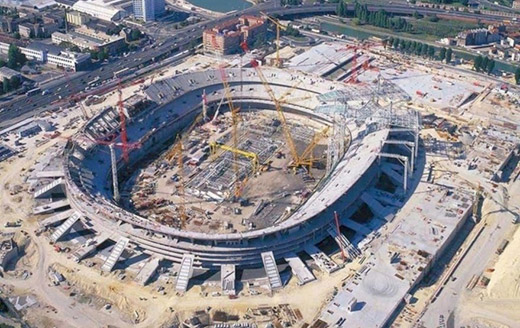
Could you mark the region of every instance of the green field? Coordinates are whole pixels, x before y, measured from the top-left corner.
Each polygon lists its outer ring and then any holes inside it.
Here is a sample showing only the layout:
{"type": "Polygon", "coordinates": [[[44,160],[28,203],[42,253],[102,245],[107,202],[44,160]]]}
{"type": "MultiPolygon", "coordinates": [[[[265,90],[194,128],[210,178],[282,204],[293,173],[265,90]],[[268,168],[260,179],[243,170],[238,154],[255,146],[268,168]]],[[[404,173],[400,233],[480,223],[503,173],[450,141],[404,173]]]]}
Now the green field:
{"type": "Polygon", "coordinates": [[[452,20],[447,20],[441,19],[436,22],[430,22],[427,17],[420,19],[410,19],[409,21],[413,24],[414,28],[414,34],[422,34],[427,35],[434,36],[438,38],[450,37],[454,37],[460,32],[465,30],[483,27],[478,24],[469,22],[464,22],[452,20]]]}

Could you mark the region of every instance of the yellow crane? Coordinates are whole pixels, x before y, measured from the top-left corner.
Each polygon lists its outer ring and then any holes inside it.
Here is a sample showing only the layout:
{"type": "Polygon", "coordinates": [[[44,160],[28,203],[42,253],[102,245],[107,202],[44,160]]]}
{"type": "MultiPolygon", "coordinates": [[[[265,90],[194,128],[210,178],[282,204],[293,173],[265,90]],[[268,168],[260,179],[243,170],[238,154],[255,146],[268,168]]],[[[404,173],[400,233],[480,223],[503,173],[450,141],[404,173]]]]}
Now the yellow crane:
{"type": "MultiPolygon", "coordinates": [[[[280,120],[281,122],[283,132],[292,157],[292,162],[291,166],[295,167],[299,167],[304,166],[309,167],[309,160],[299,155],[297,150],[293,139],[279,99],[276,96],[268,81],[263,73],[262,69],[254,59],[251,63],[255,69],[263,85],[274,104],[280,120]]],[[[310,153],[319,141],[314,141],[314,139],[304,153],[310,153]],[[311,144],[316,143],[313,145],[311,144]]],[[[242,47],[247,53],[248,47],[246,43],[242,43],[242,47]]],[[[286,92],[286,94],[282,97],[284,97],[290,92],[286,92]]]]}
{"type": "MultiPolygon", "coordinates": [[[[227,74],[223,65],[219,67],[222,82],[224,87],[225,93],[232,119],[232,149],[238,150],[238,129],[239,117],[238,113],[240,109],[234,105],[230,87],[227,74]]],[[[242,189],[245,184],[245,180],[241,182],[240,177],[238,163],[238,153],[235,151],[233,151],[233,168],[235,176],[235,186],[234,195],[236,200],[240,199],[242,189]]],[[[214,36],[212,39],[213,46],[217,49],[220,48],[214,36]]]]}
{"type": "MultiPolygon", "coordinates": [[[[231,114],[232,122],[232,148],[238,151],[238,128],[239,118],[238,113],[240,109],[235,107],[231,93],[230,86],[227,77],[227,75],[223,67],[220,68],[222,83],[223,83],[229,109],[231,114]]],[[[233,157],[233,169],[235,176],[235,188],[234,195],[237,200],[240,198],[243,184],[243,181],[240,180],[238,162],[238,154],[236,151],[232,151],[233,157]]]]}
{"type": "Polygon", "coordinates": [[[229,151],[235,154],[243,156],[249,158],[251,162],[253,172],[256,172],[259,166],[259,159],[257,154],[253,152],[244,151],[227,145],[216,142],[211,142],[210,145],[210,149],[212,154],[215,154],[217,152],[217,148],[219,148],[225,151],[229,151]]]}
{"type": "Polygon", "coordinates": [[[179,181],[178,185],[177,190],[180,200],[178,207],[180,221],[181,225],[181,229],[185,228],[186,223],[187,219],[187,215],[185,207],[184,180],[184,168],[183,155],[182,151],[183,151],[182,139],[181,134],[178,134],[174,145],[166,155],[166,159],[171,163],[175,158],[177,164],[179,181]]]}
{"type": "Polygon", "coordinates": [[[294,166],[299,166],[300,161],[300,157],[295,146],[292,136],[279,100],[277,98],[269,83],[263,73],[259,65],[253,65],[269,96],[273,102],[277,111],[279,118],[281,122],[286,141],[290,150],[294,166]]]}
{"type": "Polygon", "coordinates": [[[303,81],[299,81],[295,84],[287,91],[281,96],[278,98],[278,102],[288,104],[296,102],[301,101],[307,100],[312,98],[312,95],[309,94],[304,96],[296,97],[292,98],[288,98],[292,93],[302,82],[303,81]]]}
{"type": "Polygon", "coordinates": [[[305,95],[307,96],[295,97],[296,98],[283,99],[279,100],[280,102],[281,103],[288,104],[296,102],[298,102],[310,99],[313,97],[310,95],[305,95]]]}
{"type": "Polygon", "coordinates": [[[276,26],[276,67],[281,67],[282,65],[281,64],[279,51],[280,47],[280,30],[285,30],[288,28],[287,27],[283,25],[276,19],[272,17],[271,17],[263,12],[260,13],[264,16],[276,26]]]}
{"type": "Polygon", "coordinates": [[[303,152],[301,156],[300,157],[300,165],[305,166],[303,165],[308,166],[308,170],[309,174],[310,174],[313,163],[315,160],[313,156],[313,152],[315,148],[318,144],[323,138],[327,137],[330,127],[328,126],[319,132],[315,133],[310,143],[303,152]]]}
{"type": "MultiPolygon", "coordinates": [[[[176,138],[176,140],[172,148],[166,153],[165,157],[167,161],[172,163],[175,159],[178,167],[179,186],[178,184],[177,190],[180,200],[178,207],[181,224],[181,228],[184,228],[188,217],[185,207],[184,178],[184,162],[183,153],[182,134],[179,132],[176,138]]],[[[190,133],[200,121],[202,117],[202,113],[195,118],[193,122],[190,126],[186,131],[186,133],[190,133]]]]}

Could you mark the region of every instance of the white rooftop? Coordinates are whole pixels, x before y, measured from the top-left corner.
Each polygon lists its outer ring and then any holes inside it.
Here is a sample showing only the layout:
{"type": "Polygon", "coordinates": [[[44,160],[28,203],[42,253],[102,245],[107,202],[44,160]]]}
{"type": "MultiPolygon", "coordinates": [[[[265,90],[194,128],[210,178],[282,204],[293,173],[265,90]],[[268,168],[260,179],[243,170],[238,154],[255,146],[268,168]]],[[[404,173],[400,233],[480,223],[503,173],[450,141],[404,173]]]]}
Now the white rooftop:
{"type": "Polygon", "coordinates": [[[354,52],[352,49],[348,49],[346,45],[342,43],[333,43],[325,42],[313,47],[301,54],[296,56],[289,60],[286,66],[289,68],[305,72],[314,74],[318,76],[323,76],[334,70],[339,65],[341,65],[347,62],[354,56],[354,52]]]}

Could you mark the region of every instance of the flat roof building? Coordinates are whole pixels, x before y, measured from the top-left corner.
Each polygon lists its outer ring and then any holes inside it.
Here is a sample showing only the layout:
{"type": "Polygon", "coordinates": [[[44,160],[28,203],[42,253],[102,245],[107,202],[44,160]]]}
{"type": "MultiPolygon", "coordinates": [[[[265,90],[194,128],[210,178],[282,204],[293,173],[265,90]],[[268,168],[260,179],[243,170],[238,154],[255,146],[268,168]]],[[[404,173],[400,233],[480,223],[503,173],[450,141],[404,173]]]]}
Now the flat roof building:
{"type": "Polygon", "coordinates": [[[17,77],[21,78],[21,74],[18,72],[14,70],[7,67],[0,67],[0,81],[1,81],[5,78],[9,79],[9,80],[13,78],[13,77],[17,77]]]}
{"type": "MultiPolygon", "coordinates": [[[[19,49],[29,60],[34,60],[39,62],[46,63],[59,67],[76,71],[90,65],[90,54],[86,53],[77,53],[65,50],[53,44],[47,44],[40,42],[33,42],[24,47],[20,46],[19,49]]],[[[0,53],[4,53],[7,54],[9,47],[9,43],[0,42],[0,53]]]]}
{"type": "Polygon", "coordinates": [[[84,13],[75,11],[71,11],[73,12],[67,12],[66,15],[66,19],[67,23],[68,23],[79,26],[83,25],[89,22],[90,19],[88,15],[84,13]]]}
{"type": "Polygon", "coordinates": [[[75,45],[84,51],[85,49],[98,51],[105,48],[110,53],[116,52],[125,45],[125,38],[119,35],[107,35],[106,33],[85,27],[81,27],[67,33],[67,34],[59,32],[53,33],[51,37],[53,43],[58,45],[64,42],[75,45]]]}
{"type": "Polygon", "coordinates": [[[217,25],[211,29],[204,30],[203,35],[203,45],[206,52],[216,53],[222,55],[227,55],[239,51],[240,47],[240,43],[244,41],[249,44],[260,35],[266,33],[267,29],[265,19],[255,16],[245,15],[238,18],[227,21],[217,25]]]}
{"type": "Polygon", "coordinates": [[[110,6],[106,4],[101,1],[96,1],[94,0],[90,1],[80,0],[73,5],[71,8],[79,12],[85,13],[96,18],[107,21],[116,21],[121,19],[125,17],[126,15],[124,11],[120,9],[110,6]]]}

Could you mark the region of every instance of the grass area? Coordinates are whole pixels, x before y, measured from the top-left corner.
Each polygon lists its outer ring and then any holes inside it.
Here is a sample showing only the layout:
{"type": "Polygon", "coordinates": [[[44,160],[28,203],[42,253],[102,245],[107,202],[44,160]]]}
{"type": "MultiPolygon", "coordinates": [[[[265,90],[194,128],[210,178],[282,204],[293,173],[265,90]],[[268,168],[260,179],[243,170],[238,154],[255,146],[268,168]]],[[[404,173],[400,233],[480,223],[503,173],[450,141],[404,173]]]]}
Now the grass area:
{"type": "Polygon", "coordinates": [[[306,36],[301,35],[299,36],[284,36],[292,40],[297,41],[304,41],[308,39],[306,36]]]}
{"type": "Polygon", "coordinates": [[[497,0],[498,4],[510,7],[512,7],[513,0],[497,0]]]}
{"type": "Polygon", "coordinates": [[[430,22],[427,17],[420,19],[409,19],[410,23],[414,26],[415,34],[421,34],[438,37],[436,38],[454,37],[460,32],[468,29],[472,29],[482,27],[476,23],[441,19],[436,22],[430,22]]]}
{"type": "Polygon", "coordinates": [[[440,19],[436,22],[429,21],[427,17],[420,19],[409,18],[406,20],[413,25],[414,31],[410,33],[406,32],[400,32],[374,26],[368,24],[360,25],[356,25],[352,23],[352,19],[341,19],[341,23],[353,29],[356,29],[361,31],[365,30],[367,31],[388,33],[416,38],[419,36],[429,41],[436,41],[441,38],[450,37],[455,37],[460,32],[465,30],[478,28],[483,26],[476,23],[469,22],[455,21],[440,19]]]}
{"type": "Polygon", "coordinates": [[[437,1],[422,0],[421,2],[430,3],[435,5],[444,6],[462,7],[466,7],[462,4],[463,3],[459,1],[455,1],[453,2],[448,4],[444,4],[440,3],[437,1]]]}

